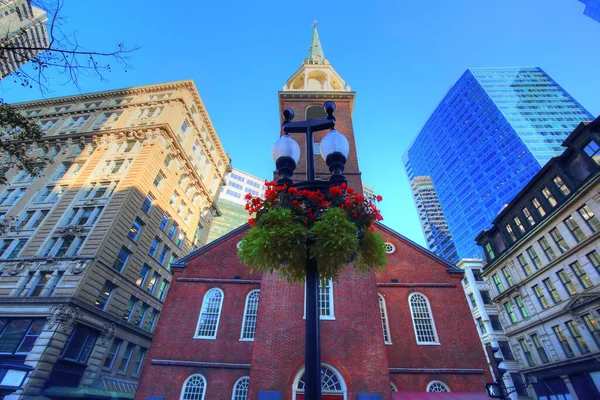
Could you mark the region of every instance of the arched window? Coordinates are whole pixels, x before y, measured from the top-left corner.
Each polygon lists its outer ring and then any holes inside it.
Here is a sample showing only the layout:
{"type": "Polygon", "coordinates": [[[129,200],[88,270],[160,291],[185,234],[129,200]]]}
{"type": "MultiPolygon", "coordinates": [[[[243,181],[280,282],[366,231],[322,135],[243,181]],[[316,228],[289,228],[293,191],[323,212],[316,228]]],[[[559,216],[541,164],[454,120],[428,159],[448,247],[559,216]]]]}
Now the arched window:
{"type": "Polygon", "coordinates": [[[232,400],[247,400],[248,393],[249,389],[249,377],[245,376],[238,379],[234,385],[233,390],[232,396],[232,400]]]}
{"type": "Polygon", "coordinates": [[[448,386],[444,383],[439,381],[432,381],[427,385],[426,392],[450,392],[450,390],[448,386]]]}
{"type": "Polygon", "coordinates": [[[409,302],[417,344],[422,345],[435,344],[439,344],[439,342],[429,302],[426,296],[420,293],[414,293],[409,296],[409,302]]]}
{"type": "Polygon", "coordinates": [[[216,338],[217,331],[222,305],[224,295],[222,290],[217,288],[212,288],[206,292],[204,297],[196,331],[195,338],[213,339],[216,338]]]}
{"type": "Polygon", "coordinates": [[[240,340],[254,340],[257,316],[257,312],[259,299],[260,290],[256,289],[248,293],[246,300],[241,333],[240,340]]]}
{"type": "Polygon", "coordinates": [[[195,374],[188,377],[184,383],[181,394],[180,400],[205,400],[206,380],[201,374],[195,374]]]}
{"type": "MultiPolygon", "coordinates": [[[[345,383],[339,372],[333,366],[323,363],[321,366],[321,386],[323,397],[327,396],[328,399],[334,399],[347,400],[347,391],[345,383]]],[[[294,390],[294,395],[293,399],[298,400],[304,400],[304,391],[305,387],[304,376],[304,366],[299,371],[294,381],[293,392],[294,390]]]]}
{"type": "Polygon", "coordinates": [[[387,314],[385,301],[384,297],[380,294],[378,294],[379,305],[382,324],[383,332],[384,343],[387,344],[392,344],[390,334],[387,314]]]}
{"type": "Polygon", "coordinates": [[[390,382],[390,387],[392,392],[398,392],[397,386],[392,382],[390,382]]]}
{"type": "Polygon", "coordinates": [[[322,105],[311,105],[306,108],[306,119],[317,119],[326,118],[327,114],[322,105]]]}

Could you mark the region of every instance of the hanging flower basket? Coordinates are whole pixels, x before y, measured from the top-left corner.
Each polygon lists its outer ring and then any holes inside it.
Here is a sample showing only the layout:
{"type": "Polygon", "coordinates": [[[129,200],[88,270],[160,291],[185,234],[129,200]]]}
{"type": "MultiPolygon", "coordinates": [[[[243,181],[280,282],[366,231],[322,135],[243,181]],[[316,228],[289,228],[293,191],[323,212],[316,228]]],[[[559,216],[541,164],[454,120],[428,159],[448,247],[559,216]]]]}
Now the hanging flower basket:
{"type": "Polygon", "coordinates": [[[387,262],[384,242],[380,235],[374,232],[374,222],[383,219],[374,202],[381,201],[381,195],[374,199],[367,199],[344,184],[328,188],[325,194],[320,191],[300,190],[286,185],[278,186],[273,182],[266,182],[265,200],[248,194],[246,209],[257,217],[248,219],[251,228],[241,241],[238,252],[241,262],[254,269],[270,273],[276,271],[285,279],[291,283],[303,281],[306,275],[307,258],[316,258],[318,266],[320,279],[336,279],[348,265],[352,265],[358,271],[366,274],[373,270],[382,268],[387,262]]]}

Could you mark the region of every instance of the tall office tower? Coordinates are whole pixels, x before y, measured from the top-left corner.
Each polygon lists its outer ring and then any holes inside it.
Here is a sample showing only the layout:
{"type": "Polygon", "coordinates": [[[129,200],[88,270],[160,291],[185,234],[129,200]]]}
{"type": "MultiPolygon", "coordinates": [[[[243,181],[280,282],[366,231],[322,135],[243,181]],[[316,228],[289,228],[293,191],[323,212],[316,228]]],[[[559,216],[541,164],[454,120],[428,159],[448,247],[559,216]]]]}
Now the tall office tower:
{"type": "Polygon", "coordinates": [[[0,3],[0,75],[2,79],[33,58],[40,53],[40,50],[32,50],[32,48],[42,48],[48,46],[48,33],[46,29],[47,16],[45,11],[31,5],[29,0],[2,0],[0,3]],[[23,47],[23,49],[13,49],[10,47],[23,47]]]}
{"type": "Polygon", "coordinates": [[[363,183],[363,194],[366,198],[370,198],[371,199],[375,198],[375,195],[373,187],[370,186],[363,183]]]}
{"type": "Polygon", "coordinates": [[[562,152],[561,143],[581,121],[594,119],[587,111],[539,67],[512,67],[508,68],[473,68],[466,71],[444,97],[404,155],[404,162],[409,181],[418,176],[428,176],[435,186],[441,208],[445,216],[459,258],[482,257],[474,239],[478,233],[489,225],[500,211],[550,158],[562,152]]]}
{"type": "Polygon", "coordinates": [[[411,189],[423,232],[425,238],[429,249],[441,257],[455,264],[458,260],[456,249],[452,240],[445,217],[441,209],[438,197],[430,177],[426,176],[417,176],[412,179],[411,184],[411,189]]]}
{"type": "Polygon", "coordinates": [[[245,208],[246,202],[245,197],[247,193],[257,196],[264,197],[264,192],[266,188],[264,184],[265,179],[261,179],[237,169],[232,169],[234,170],[226,175],[226,184],[222,189],[217,203],[222,215],[213,220],[208,234],[208,238],[207,242],[211,242],[225,235],[235,229],[248,222],[249,216],[248,212],[245,208]]]}
{"type": "Polygon", "coordinates": [[[581,2],[585,4],[586,6],[584,10],[584,15],[585,15],[594,20],[598,22],[600,22],[600,0],[578,0],[581,2]]]}
{"type": "Polygon", "coordinates": [[[91,398],[110,398],[109,388],[119,398],[131,397],[136,387],[141,365],[153,335],[153,331],[172,277],[169,265],[197,246],[205,244],[212,215],[217,212],[215,202],[229,164],[229,157],[224,151],[193,82],[178,82],[44,100],[13,105],[24,115],[39,123],[46,135],[40,141],[23,143],[31,154],[48,161],[36,177],[12,167],[8,157],[3,161],[8,183],[0,188],[0,214],[4,221],[0,240],[0,363],[25,363],[33,368],[21,392],[10,398],[91,398]]]}

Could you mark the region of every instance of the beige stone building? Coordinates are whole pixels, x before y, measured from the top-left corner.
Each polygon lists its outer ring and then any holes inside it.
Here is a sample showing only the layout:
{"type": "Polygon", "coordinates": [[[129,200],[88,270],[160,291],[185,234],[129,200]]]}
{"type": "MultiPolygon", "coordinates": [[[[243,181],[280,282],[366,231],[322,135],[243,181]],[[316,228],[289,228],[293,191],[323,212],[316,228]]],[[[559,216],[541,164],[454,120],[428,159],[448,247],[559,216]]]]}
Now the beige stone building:
{"type": "Polygon", "coordinates": [[[31,50],[33,49],[46,48],[49,42],[47,28],[46,30],[47,14],[45,10],[32,6],[30,0],[0,0],[0,78],[4,78],[40,53],[40,50],[31,50]]]}
{"type": "Polygon", "coordinates": [[[39,123],[46,135],[37,143],[23,143],[32,154],[47,162],[35,178],[13,167],[8,157],[1,162],[9,182],[0,189],[1,241],[0,246],[0,362],[25,363],[33,367],[22,392],[8,398],[14,399],[42,395],[49,398],[70,397],[76,390],[83,399],[93,395],[102,398],[132,396],[171,278],[170,263],[205,243],[212,218],[219,212],[215,202],[230,164],[193,81],[176,82],[16,104],[18,110],[39,123]]]}
{"type": "Polygon", "coordinates": [[[492,298],[510,344],[501,348],[508,368],[518,362],[518,374],[511,373],[517,395],[521,398],[538,398],[592,399],[600,398],[600,137],[600,117],[591,122],[581,123],[563,143],[565,149],[562,155],[552,158],[499,214],[490,229],[481,233],[477,239],[485,254],[487,262],[481,275],[488,280],[492,298]]]}

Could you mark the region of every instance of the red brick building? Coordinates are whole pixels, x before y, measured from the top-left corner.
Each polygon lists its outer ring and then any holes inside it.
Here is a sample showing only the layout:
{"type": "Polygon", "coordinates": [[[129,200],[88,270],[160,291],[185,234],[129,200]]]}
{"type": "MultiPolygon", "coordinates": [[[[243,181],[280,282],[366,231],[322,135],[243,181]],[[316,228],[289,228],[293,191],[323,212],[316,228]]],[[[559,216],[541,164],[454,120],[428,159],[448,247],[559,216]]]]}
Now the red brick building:
{"type": "MultiPolygon", "coordinates": [[[[462,271],[383,225],[376,227],[387,243],[389,262],[384,271],[363,276],[349,268],[334,282],[326,283],[320,292],[323,399],[393,399],[411,399],[411,392],[452,392],[447,394],[431,393],[432,398],[488,398],[483,394],[485,383],[491,380],[477,332],[461,286],[462,271]]],[[[253,274],[237,260],[236,245],[248,229],[246,225],[194,252],[173,265],[173,281],[143,370],[135,400],[159,399],[176,400],[235,399],[303,399],[304,323],[304,290],[302,285],[291,285],[273,275],[253,274]]],[[[315,29],[309,54],[302,67],[289,80],[279,95],[280,109],[292,107],[298,119],[322,117],[322,103],[329,99],[336,101],[336,129],[347,136],[351,149],[345,171],[349,186],[362,190],[352,124],[352,115],[355,95],[324,58],[315,29]]],[[[324,178],[330,175],[325,163],[320,158],[316,161],[317,175],[324,178]]],[[[305,156],[301,156],[294,179],[303,180],[305,156]]],[[[314,138],[317,144],[326,132],[321,132],[314,138]]],[[[304,137],[295,137],[302,149],[304,137]]]]}

